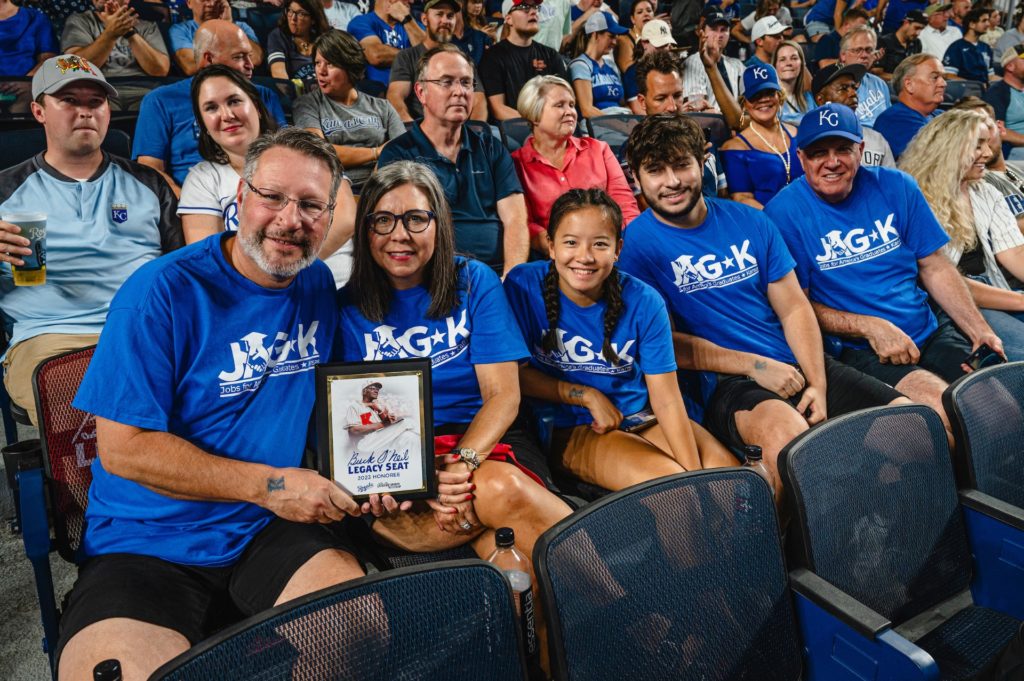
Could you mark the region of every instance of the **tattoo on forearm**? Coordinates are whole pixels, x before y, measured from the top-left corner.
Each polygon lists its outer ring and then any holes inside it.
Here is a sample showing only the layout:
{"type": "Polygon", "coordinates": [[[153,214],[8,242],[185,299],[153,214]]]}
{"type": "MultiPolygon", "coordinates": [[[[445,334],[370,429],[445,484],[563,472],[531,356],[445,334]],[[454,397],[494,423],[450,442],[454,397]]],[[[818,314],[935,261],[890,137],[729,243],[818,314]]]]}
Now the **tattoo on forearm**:
{"type": "Polygon", "coordinates": [[[284,477],[283,476],[275,478],[268,478],[267,483],[267,490],[268,492],[284,490],[285,486],[284,477]]]}
{"type": "Polygon", "coordinates": [[[585,391],[581,388],[574,388],[576,387],[570,389],[569,394],[570,399],[582,400],[585,391]]]}
{"type": "Polygon", "coordinates": [[[763,370],[767,369],[767,362],[760,360],[755,360],[754,366],[755,370],[763,370]]]}

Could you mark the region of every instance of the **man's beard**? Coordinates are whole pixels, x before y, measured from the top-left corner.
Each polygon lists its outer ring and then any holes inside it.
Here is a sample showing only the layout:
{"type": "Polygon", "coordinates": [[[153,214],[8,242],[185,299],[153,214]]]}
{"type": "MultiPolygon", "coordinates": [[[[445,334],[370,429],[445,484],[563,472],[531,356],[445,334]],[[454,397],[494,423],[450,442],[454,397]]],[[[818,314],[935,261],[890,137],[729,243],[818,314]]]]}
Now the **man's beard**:
{"type": "Polygon", "coordinates": [[[453,31],[449,29],[445,29],[440,32],[435,33],[434,31],[428,28],[427,31],[428,38],[432,41],[439,44],[445,44],[451,42],[453,35],[453,31]]]}
{"type": "Polygon", "coordinates": [[[268,235],[265,229],[255,234],[245,234],[239,231],[238,238],[243,251],[257,266],[261,270],[274,279],[285,280],[293,278],[301,271],[313,263],[318,256],[319,246],[314,250],[308,238],[295,242],[302,247],[302,255],[295,263],[275,265],[268,260],[262,248],[263,243],[269,236],[280,239],[289,238],[284,234],[268,235]]]}
{"type": "Polygon", "coordinates": [[[648,205],[653,212],[668,222],[675,222],[680,218],[687,216],[692,212],[701,198],[701,191],[699,187],[695,187],[691,189],[689,201],[672,211],[661,208],[658,201],[653,199],[644,192],[642,192],[645,199],[648,205]]]}

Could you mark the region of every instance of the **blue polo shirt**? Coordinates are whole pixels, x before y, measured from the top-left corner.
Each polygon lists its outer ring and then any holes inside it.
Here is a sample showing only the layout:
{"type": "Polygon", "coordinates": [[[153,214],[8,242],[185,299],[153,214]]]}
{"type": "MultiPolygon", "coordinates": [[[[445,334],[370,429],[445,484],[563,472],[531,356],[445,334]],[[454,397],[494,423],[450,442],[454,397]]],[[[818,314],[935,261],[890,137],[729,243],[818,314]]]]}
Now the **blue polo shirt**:
{"type": "MultiPolygon", "coordinates": [[[[198,150],[199,127],[194,118],[190,95],[192,77],[154,89],[143,98],[133,140],[132,157],[148,156],[163,160],[166,172],[181,186],[189,170],[202,160],[198,150]]],[[[255,85],[269,112],[280,126],[287,125],[281,103],[277,94],[264,86],[255,85]]]]}
{"type": "Polygon", "coordinates": [[[889,144],[895,158],[898,158],[918,131],[940,112],[937,110],[927,117],[912,109],[901,102],[897,102],[876,118],[873,128],[878,132],[881,133],[889,144]]]}
{"type": "Polygon", "coordinates": [[[990,46],[982,42],[972,43],[961,37],[948,47],[942,60],[946,71],[961,78],[987,83],[990,76],[994,74],[993,65],[993,54],[990,46]]]}
{"type": "Polygon", "coordinates": [[[45,53],[60,53],[53,33],[53,29],[49,21],[41,11],[27,7],[18,7],[14,15],[0,22],[0,75],[23,76],[35,66],[38,55],[45,53]]]}
{"type": "Polygon", "coordinates": [[[381,153],[377,167],[382,167],[399,160],[410,160],[429,166],[440,181],[453,214],[456,248],[460,253],[469,254],[497,269],[501,268],[503,261],[503,226],[497,211],[497,203],[503,198],[523,191],[509,153],[493,135],[479,133],[463,125],[461,147],[455,163],[437,152],[416,120],[408,132],[388,143],[381,153]]]}

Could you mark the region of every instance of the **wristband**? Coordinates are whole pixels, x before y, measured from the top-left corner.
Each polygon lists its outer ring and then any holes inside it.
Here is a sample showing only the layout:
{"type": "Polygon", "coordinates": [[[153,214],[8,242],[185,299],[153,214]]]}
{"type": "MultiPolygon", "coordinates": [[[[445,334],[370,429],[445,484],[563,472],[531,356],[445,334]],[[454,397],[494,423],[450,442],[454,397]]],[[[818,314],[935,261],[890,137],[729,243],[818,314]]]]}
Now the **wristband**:
{"type": "Polygon", "coordinates": [[[124,38],[129,39],[137,35],[137,31],[134,27],[127,32],[123,35],[124,38]]]}

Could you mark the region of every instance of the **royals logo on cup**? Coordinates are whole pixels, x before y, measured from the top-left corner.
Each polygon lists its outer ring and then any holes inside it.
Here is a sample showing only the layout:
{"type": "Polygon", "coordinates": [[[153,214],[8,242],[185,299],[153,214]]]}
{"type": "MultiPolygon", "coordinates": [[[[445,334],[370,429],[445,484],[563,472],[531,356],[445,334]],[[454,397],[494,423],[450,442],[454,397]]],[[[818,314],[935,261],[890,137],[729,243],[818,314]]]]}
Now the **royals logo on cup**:
{"type": "Polygon", "coordinates": [[[116,203],[111,205],[111,216],[113,221],[119,224],[126,222],[128,218],[128,208],[126,204],[116,203]]]}

